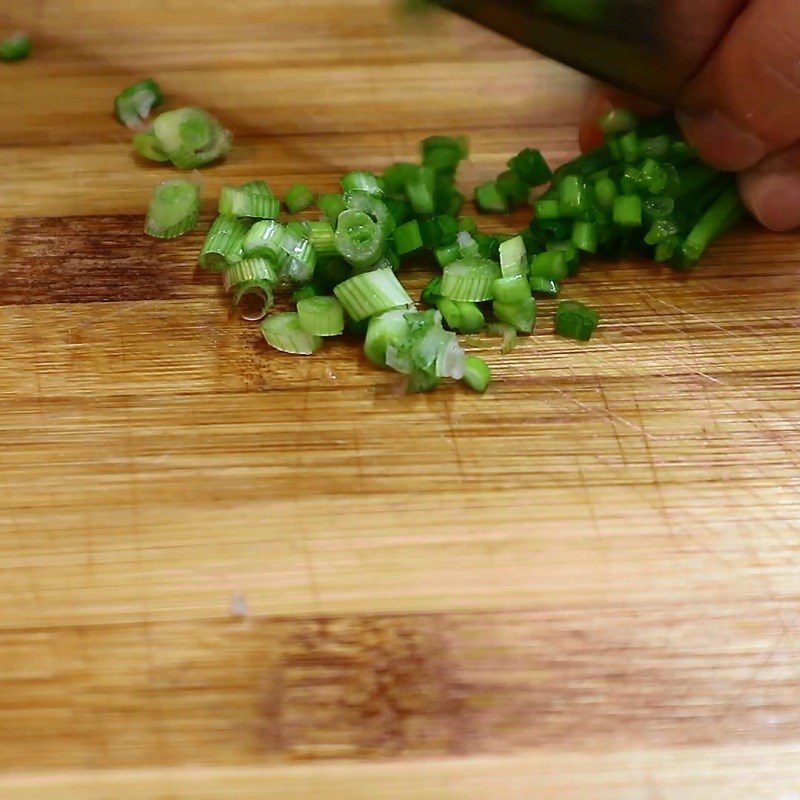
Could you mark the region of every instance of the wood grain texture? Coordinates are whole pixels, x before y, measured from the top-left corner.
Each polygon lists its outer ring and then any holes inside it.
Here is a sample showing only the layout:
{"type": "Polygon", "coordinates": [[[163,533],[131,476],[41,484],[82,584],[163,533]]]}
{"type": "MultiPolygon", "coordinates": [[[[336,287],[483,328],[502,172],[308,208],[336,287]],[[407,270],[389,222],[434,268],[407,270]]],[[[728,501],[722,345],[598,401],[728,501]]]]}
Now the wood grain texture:
{"type": "MultiPolygon", "coordinates": [[[[345,170],[413,157],[418,138],[433,132],[469,132],[475,154],[462,175],[465,188],[498,173],[510,153],[533,144],[557,162],[571,155],[583,83],[572,74],[456,19],[409,30],[378,0],[257,0],[232,5],[184,0],[40,0],[0,11],[0,28],[30,28],[38,45],[34,59],[0,70],[0,402],[0,796],[24,800],[88,800],[249,798],[667,800],[790,798],[800,789],[800,403],[800,241],[744,227],[716,247],[701,270],[686,278],[646,263],[592,264],[567,290],[603,312],[602,333],[586,347],[551,336],[553,305],[544,301],[535,335],[506,357],[490,339],[472,343],[491,363],[497,382],[483,399],[454,387],[426,397],[398,397],[393,376],[372,371],[351,341],[331,343],[319,358],[293,359],[267,350],[255,329],[231,318],[216,282],[195,269],[195,257],[221,184],[262,176],[283,192],[296,178],[329,190],[345,170]],[[237,146],[226,162],[205,171],[204,229],[171,244],[146,240],[140,232],[149,192],[170,171],[137,161],[110,113],[111,98],[127,81],[153,74],[176,104],[197,103],[217,113],[235,131],[237,146]],[[231,614],[235,596],[246,598],[247,617],[231,614]]],[[[524,218],[495,222],[510,231],[524,218]]]]}

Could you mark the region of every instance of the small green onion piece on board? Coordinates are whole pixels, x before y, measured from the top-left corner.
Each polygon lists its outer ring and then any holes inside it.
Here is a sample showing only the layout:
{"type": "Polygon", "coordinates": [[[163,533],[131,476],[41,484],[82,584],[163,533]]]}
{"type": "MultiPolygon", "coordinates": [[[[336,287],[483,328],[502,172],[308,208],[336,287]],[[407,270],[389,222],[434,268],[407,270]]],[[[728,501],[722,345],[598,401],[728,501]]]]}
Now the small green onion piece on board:
{"type": "Polygon", "coordinates": [[[187,107],[162,113],[153,122],[152,130],[161,148],[176,168],[188,170],[199,168],[224,156],[230,148],[231,136],[212,115],[202,109],[187,107]]]}
{"type": "Polygon", "coordinates": [[[233,264],[241,260],[243,256],[243,245],[247,231],[247,225],[236,217],[221,215],[213,223],[208,233],[199,257],[199,263],[204,268],[215,271],[223,271],[233,264]]]}
{"type": "Polygon", "coordinates": [[[326,258],[338,255],[335,242],[335,231],[333,227],[329,222],[323,220],[321,221],[311,221],[306,224],[308,237],[317,253],[320,258],[326,258]]]}
{"type": "Polygon", "coordinates": [[[548,252],[557,252],[561,253],[565,261],[569,275],[574,275],[579,269],[580,265],[579,256],[579,252],[576,246],[571,239],[563,241],[555,242],[549,242],[546,247],[548,252]]]}
{"type": "Polygon", "coordinates": [[[299,355],[312,355],[322,346],[322,339],[307,332],[301,325],[299,315],[292,312],[285,312],[272,315],[261,324],[261,331],[268,344],[275,349],[287,353],[299,355]]]}
{"type": "Polygon", "coordinates": [[[486,326],[485,333],[490,336],[499,336],[502,338],[501,349],[501,353],[506,354],[510,353],[517,347],[518,343],[517,329],[513,326],[503,322],[491,323],[486,326]]]}
{"type": "Polygon", "coordinates": [[[635,131],[631,131],[619,137],[618,142],[622,160],[629,163],[639,160],[642,156],[640,139],[638,135],[635,131]]]}
{"type": "Polygon", "coordinates": [[[485,326],[485,319],[481,310],[475,303],[455,301],[441,297],[436,305],[448,326],[453,330],[465,334],[471,334],[478,333],[485,326]]]}
{"type": "Polygon", "coordinates": [[[462,257],[461,249],[456,241],[448,245],[441,246],[435,250],[435,255],[438,265],[442,268],[462,257]]]}
{"type": "Polygon", "coordinates": [[[386,367],[387,348],[391,347],[395,350],[399,349],[407,340],[409,336],[409,328],[406,318],[408,311],[395,309],[374,317],[370,320],[365,339],[364,352],[369,361],[379,367],[386,367]]]}
{"type": "Polygon", "coordinates": [[[238,187],[224,186],[221,192],[218,209],[220,214],[249,219],[266,220],[276,220],[280,211],[280,204],[268,185],[263,181],[255,180],[238,187]]]}
{"type": "Polygon", "coordinates": [[[163,163],[169,161],[169,156],[165,153],[151,129],[136,134],[133,138],[133,146],[136,152],[145,159],[163,163]]]}
{"type": "Polygon", "coordinates": [[[315,200],[315,196],[311,189],[304,184],[297,183],[293,185],[287,192],[284,199],[285,206],[290,214],[297,214],[306,210],[314,204],[315,200]]]}
{"type": "Polygon", "coordinates": [[[22,33],[18,33],[0,41],[0,61],[7,63],[17,62],[26,59],[30,55],[32,48],[31,38],[28,34],[22,33]]]}
{"type": "Polygon", "coordinates": [[[509,208],[515,208],[529,202],[531,188],[522,178],[518,173],[512,170],[509,170],[499,175],[495,182],[496,188],[498,192],[505,200],[509,208]]]}
{"type": "Polygon", "coordinates": [[[607,210],[612,208],[617,194],[617,189],[616,185],[610,177],[605,177],[598,180],[594,186],[594,193],[597,204],[602,208],[607,210]]]}
{"type": "Polygon", "coordinates": [[[251,280],[239,284],[233,291],[233,304],[239,311],[242,318],[249,322],[258,322],[264,319],[274,304],[274,297],[272,289],[273,284],[266,280],[251,280]]]}
{"type": "Polygon", "coordinates": [[[415,213],[419,215],[429,215],[435,213],[435,200],[434,196],[436,184],[436,173],[431,167],[417,166],[409,174],[405,187],[406,195],[415,213]]]}
{"type": "Polygon", "coordinates": [[[496,302],[493,303],[493,312],[499,321],[510,325],[520,332],[525,333],[532,333],[536,317],[536,302],[531,296],[527,300],[517,303],[512,304],[496,302]]]}
{"type": "Polygon", "coordinates": [[[643,206],[641,198],[637,195],[622,195],[615,198],[613,209],[613,219],[615,223],[623,227],[641,227],[643,220],[643,206]]]}
{"type": "Polygon", "coordinates": [[[482,212],[504,214],[509,211],[509,207],[506,198],[501,195],[494,181],[490,181],[476,188],[474,196],[475,206],[482,212]]]}
{"type": "Polygon", "coordinates": [[[346,208],[344,198],[338,194],[329,193],[320,195],[317,201],[317,206],[327,218],[331,225],[335,227],[339,216],[346,208]]]}
{"type": "Polygon", "coordinates": [[[423,290],[421,297],[422,302],[431,307],[436,306],[442,297],[441,292],[442,276],[435,276],[426,286],[423,290]]]}
{"type": "Polygon", "coordinates": [[[499,267],[493,262],[479,258],[459,260],[448,265],[443,270],[441,293],[443,297],[454,300],[473,302],[482,302],[493,299],[493,288],[494,282],[500,275],[499,267]]]}
{"type": "Polygon", "coordinates": [[[565,178],[558,186],[558,204],[562,216],[569,217],[578,217],[588,208],[588,196],[586,184],[580,176],[572,175],[565,178]]]}
{"type": "Polygon", "coordinates": [[[610,111],[601,117],[599,121],[599,125],[602,131],[607,135],[628,133],[636,129],[639,124],[639,117],[633,112],[627,109],[621,108],[615,108],[610,111]]]}
{"type": "Polygon", "coordinates": [[[320,296],[302,299],[297,302],[297,311],[302,328],[313,336],[326,337],[337,336],[344,332],[344,313],[342,305],[335,297],[320,296]]]}
{"type": "Polygon", "coordinates": [[[471,258],[480,256],[480,247],[478,243],[471,234],[465,231],[459,231],[456,237],[456,243],[459,249],[460,257],[465,258],[471,258]]]}
{"type": "Polygon", "coordinates": [[[422,165],[432,168],[437,171],[449,173],[455,171],[461,161],[469,155],[469,141],[464,137],[454,138],[446,136],[431,136],[421,142],[422,165]]]}
{"type": "Polygon", "coordinates": [[[363,171],[356,171],[344,175],[341,179],[341,185],[344,193],[351,191],[358,191],[379,197],[383,197],[384,191],[382,182],[377,176],[372,173],[363,171]]]}
{"type": "Polygon", "coordinates": [[[547,220],[558,219],[563,216],[558,200],[550,199],[539,199],[535,205],[535,215],[538,220],[547,220]]]}
{"type": "Polygon", "coordinates": [[[573,226],[572,241],[579,250],[590,253],[596,253],[599,246],[599,229],[596,223],[585,221],[576,221],[573,226]]]}
{"type": "Polygon", "coordinates": [[[537,277],[558,282],[565,280],[569,276],[569,271],[565,255],[563,251],[549,251],[535,255],[530,264],[530,276],[537,277]]]}
{"type": "Polygon", "coordinates": [[[478,226],[473,217],[463,216],[458,218],[458,225],[459,231],[469,233],[473,236],[478,233],[478,226]]]}
{"type": "Polygon", "coordinates": [[[489,367],[484,360],[476,356],[468,355],[467,354],[462,382],[474,391],[482,394],[486,391],[491,381],[491,372],[489,367]]]}
{"type": "Polygon", "coordinates": [[[503,277],[496,279],[493,285],[493,294],[495,302],[499,302],[505,304],[513,304],[525,302],[531,297],[531,290],[528,278],[522,274],[509,277],[503,277]]]}
{"type": "Polygon", "coordinates": [[[423,241],[419,224],[416,220],[412,220],[398,227],[394,232],[395,248],[398,255],[402,257],[410,255],[420,250],[423,246],[423,241]]]}
{"type": "MultiPolygon", "coordinates": [[[[275,220],[261,220],[252,225],[249,230],[244,222],[239,223],[245,232],[242,243],[243,254],[247,257],[265,257],[270,258],[277,262],[283,252],[282,246],[286,235],[286,230],[284,226],[275,220]]],[[[231,218],[226,216],[227,220],[231,218]]]]}
{"type": "Polygon", "coordinates": [[[335,243],[338,253],[355,268],[361,270],[373,265],[380,259],[386,242],[386,233],[373,218],[366,212],[353,209],[346,209],[339,217],[335,234],[335,243]]]}
{"type": "Polygon", "coordinates": [[[223,274],[223,287],[227,293],[233,291],[241,285],[250,282],[265,282],[274,285],[278,280],[278,273],[273,263],[268,258],[252,258],[239,261],[229,267],[223,274]]]}
{"type": "Polygon", "coordinates": [[[410,176],[416,170],[417,165],[407,162],[401,162],[390,165],[384,172],[382,178],[385,193],[391,195],[400,195],[404,194],[406,184],[410,176]]]}
{"type": "Polygon", "coordinates": [[[577,301],[561,301],[558,306],[555,319],[555,333],[560,336],[581,341],[589,341],[598,326],[600,318],[598,312],[577,301]]]}
{"type": "Polygon", "coordinates": [[[395,308],[414,305],[411,299],[391,269],[379,269],[357,275],[335,287],[334,293],[350,317],[357,322],[395,308]]]}
{"type": "Polygon", "coordinates": [[[155,188],[150,204],[145,225],[145,232],[152,237],[166,239],[176,238],[194,229],[198,225],[200,210],[200,189],[196,183],[187,179],[172,179],[164,182],[155,188]]]}
{"type": "Polygon", "coordinates": [[[519,175],[526,184],[531,188],[543,185],[551,180],[553,175],[552,171],[546,162],[540,151],[531,148],[527,148],[509,160],[508,165],[509,169],[519,175]]]}
{"type": "Polygon", "coordinates": [[[527,254],[524,239],[520,236],[515,236],[499,245],[499,250],[501,273],[504,277],[508,277],[516,275],[522,275],[527,273],[527,254]]]}
{"type": "Polygon", "coordinates": [[[533,294],[549,297],[554,297],[558,295],[560,291],[560,287],[558,283],[548,278],[537,276],[531,276],[529,281],[531,290],[533,294]]]}
{"type": "Polygon", "coordinates": [[[114,108],[117,119],[126,126],[133,129],[139,129],[148,117],[153,108],[163,102],[163,94],[158,84],[152,79],[145,79],[123,90],[114,100],[114,108]]]}

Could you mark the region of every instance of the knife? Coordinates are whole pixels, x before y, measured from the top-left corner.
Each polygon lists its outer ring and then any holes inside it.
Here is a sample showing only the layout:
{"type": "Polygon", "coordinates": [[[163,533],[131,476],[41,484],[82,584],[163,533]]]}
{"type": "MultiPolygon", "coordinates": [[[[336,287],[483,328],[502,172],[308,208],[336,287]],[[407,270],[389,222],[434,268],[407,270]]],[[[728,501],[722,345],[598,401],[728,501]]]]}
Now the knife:
{"type": "Polygon", "coordinates": [[[547,56],[598,79],[656,101],[667,104],[675,98],[686,76],[671,63],[661,23],[665,0],[435,0],[439,6],[457,13],[547,56]]]}

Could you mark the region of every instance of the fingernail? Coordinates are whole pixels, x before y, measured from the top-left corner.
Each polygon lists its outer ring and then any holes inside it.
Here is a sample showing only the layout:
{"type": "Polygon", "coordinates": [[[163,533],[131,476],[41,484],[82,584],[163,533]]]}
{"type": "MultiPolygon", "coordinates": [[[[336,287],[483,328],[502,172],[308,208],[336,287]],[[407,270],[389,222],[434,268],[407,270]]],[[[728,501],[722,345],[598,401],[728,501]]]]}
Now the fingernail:
{"type": "Polygon", "coordinates": [[[756,218],[766,227],[774,231],[785,232],[800,227],[800,174],[792,173],[771,173],[756,176],[744,186],[746,200],[756,218]]]}
{"type": "Polygon", "coordinates": [[[757,163],[769,153],[769,148],[758,135],[744,127],[715,108],[684,108],[676,112],[676,118],[690,142],[698,148],[704,160],[717,168],[732,171],[740,171],[757,163]]]}

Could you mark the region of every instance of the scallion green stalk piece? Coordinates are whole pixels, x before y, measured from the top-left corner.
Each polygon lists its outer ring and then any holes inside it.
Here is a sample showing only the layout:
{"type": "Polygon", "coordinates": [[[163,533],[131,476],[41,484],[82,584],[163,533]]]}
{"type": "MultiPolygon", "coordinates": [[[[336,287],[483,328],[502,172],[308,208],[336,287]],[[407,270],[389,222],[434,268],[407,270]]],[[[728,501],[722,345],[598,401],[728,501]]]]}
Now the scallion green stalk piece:
{"type": "Polygon", "coordinates": [[[508,213],[509,209],[508,203],[505,197],[499,192],[496,184],[493,180],[476,188],[474,198],[475,204],[479,211],[486,213],[490,213],[503,214],[508,213]]]}
{"type": "Polygon", "coordinates": [[[387,232],[366,212],[353,209],[348,209],[341,213],[338,219],[335,235],[335,243],[338,253],[349,263],[354,267],[361,270],[374,265],[381,257],[386,241],[387,232]]]}
{"type": "Polygon", "coordinates": [[[509,277],[517,275],[523,275],[527,273],[528,259],[524,239],[520,236],[516,236],[500,244],[499,251],[501,272],[504,277],[509,277]]]}
{"type": "Polygon", "coordinates": [[[485,319],[481,310],[475,303],[454,301],[446,298],[440,298],[436,304],[449,328],[463,334],[471,334],[478,333],[485,326],[485,319]]]}
{"type": "Polygon", "coordinates": [[[357,322],[399,307],[413,306],[411,299],[391,269],[379,269],[357,275],[335,287],[334,293],[350,317],[357,322]]]}
{"type": "Polygon", "coordinates": [[[310,241],[314,247],[319,258],[326,258],[336,256],[337,252],[335,241],[335,231],[332,225],[328,221],[313,221],[306,223],[306,227],[310,241]]]}
{"type": "Polygon", "coordinates": [[[322,345],[322,339],[307,332],[301,325],[299,315],[292,312],[286,312],[271,315],[261,325],[262,334],[269,345],[275,349],[287,353],[301,355],[313,355],[322,345]]]}
{"type": "Polygon", "coordinates": [[[17,62],[28,58],[32,50],[32,45],[30,36],[25,33],[17,33],[0,41],[0,61],[7,63],[17,62]]]}
{"type": "Polygon", "coordinates": [[[198,225],[200,210],[200,189],[196,183],[187,179],[172,179],[162,183],[155,188],[150,204],[145,225],[145,231],[149,236],[166,239],[176,238],[193,230],[198,225]]]}
{"type": "Polygon", "coordinates": [[[606,134],[622,134],[630,132],[637,128],[639,124],[639,117],[633,112],[627,109],[621,108],[617,108],[611,110],[600,118],[599,123],[601,130],[606,134]]]}
{"type": "Polygon", "coordinates": [[[330,224],[335,228],[339,216],[346,208],[343,195],[329,193],[320,195],[317,201],[317,206],[327,218],[330,224]]]}
{"type": "Polygon", "coordinates": [[[342,305],[335,297],[323,296],[303,298],[297,302],[297,311],[301,326],[311,335],[321,337],[329,337],[341,335],[344,330],[344,311],[342,305]]]}
{"type": "Polygon", "coordinates": [[[200,264],[203,268],[215,271],[223,271],[233,264],[241,260],[243,256],[243,243],[248,232],[247,225],[238,218],[221,214],[213,223],[208,233],[199,257],[200,264]]]}
{"type": "Polygon", "coordinates": [[[425,215],[434,214],[436,209],[435,203],[436,173],[431,167],[419,166],[409,173],[405,187],[406,195],[415,213],[419,215],[425,215]]]}
{"type": "Polygon", "coordinates": [[[264,282],[274,285],[278,280],[278,274],[273,262],[266,258],[252,258],[239,261],[227,268],[223,275],[223,287],[226,292],[234,291],[243,284],[251,282],[264,282]]]}
{"type": "Polygon", "coordinates": [[[156,138],[161,149],[176,168],[188,170],[199,168],[224,156],[230,148],[231,136],[212,115],[198,108],[185,107],[161,114],[153,122],[152,131],[156,138]]]}
{"type": "Polygon", "coordinates": [[[473,390],[479,393],[485,393],[491,381],[491,372],[489,367],[485,361],[477,356],[467,355],[464,370],[463,383],[473,390]]]}
{"type": "Polygon", "coordinates": [[[493,295],[495,302],[511,305],[519,303],[526,302],[531,296],[531,289],[527,276],[521,274],[508,277],[502,277],[494,281],[493,288],[493,295]]]}
{"type": "Polygon", "coordinates": [[[599,323],[600,317],[598,312],[577,301],[561,301],[557,307],[555,322],[555,333],[563,337],[583,341],[588,341],[594,333],[599,323]]]}
{"type": "Polygon", "coordinates": [[[310,208],[315,203],[315,196],[311,189],[305,184],[298,183],[293,185],[287,192],[284,199],[285,206],[290,214],[298,214],[310,208]]]}
{"type": "Polygon", "coordinates": [[[493,299],[493,288],[494,282],[500,275],[500,270],[497,264],[482,258],[461,259],[446,266],[443,271],[441,292],[443,297],[453,300],[468,302],[482,302],[493,299]]]}
{"type": "Polygon", "coordinates": [[[163,102],[163,94],[160,87],[151,77],[124,89],[114,100],[114,106],[116,117],[121,123],[130,128],[136,130],[140,129],[152,110],[154,108],[163,102]]]}
{"type": "Polygon", "coordinates": [[[161,147],[156,136],[151,129],[149,130],[140,132],[133,136],[133,146],[136,152],[141,156],[146,159],[162,163],[170,160],[168,156],[161,147]]]}
{"type": "Polygon", "coordinates": [[[540,151],[530,148],[526,148],[508,161],[508,169],[519,175],[526,184],[532,188],[544,185],[552,179],[553,174],[540,151]]]}
{"type": "Polygon", "coordinates": [[[264,319],[274,304],[273,285],[269,280],[250,280],[237,285],[233,292],[233,304],[239,311],[241,316],[245,321],[258,322],[264,319]]]}
{"type": "Polygon", "coordinates": [[[502,338],[501,349],[501,353],[507,354],[513,351],[518,345],[518,340],[517,329],[513,326],[503,322],[498,323],[491,323],[486,326],[485,333],[490,336],[499,336],[502,338]]]}
{"type": "Polygon", "coordinates": [[[409,256],[423,248],[423,241],[419,224],[416,220],[412,220],[396,228],[394,235],[396,253],[401,257],[409,256]]]}
{"type": "Polygon", "coordinates": [[[341,184],[343,192],[358,191],[379,197],[383,197],[384,191],[382,181],[371,172],[352,172],[347,174],[341,178],[341,184]]]}
{"type": "Polygon", "coordinates": [[[219,214],[234,216],[247,219],[264,220],[276,220],[280,211],[280,204],[268,185],[264,181],[256,180],[244,184],[238,187],[224,186],[221,193],[219,203],[219,214]]]}
{"type": "Polygon", "coordinates": [[[537,309],[536,302],[532,297],[528,297],[526,300],[514,303],[503,303],[495,301],[493,304],[493,312],[499,321],[513,326],[517,331],[530,334],[532,332],[536,317],[536,313],[537,309]]]}

